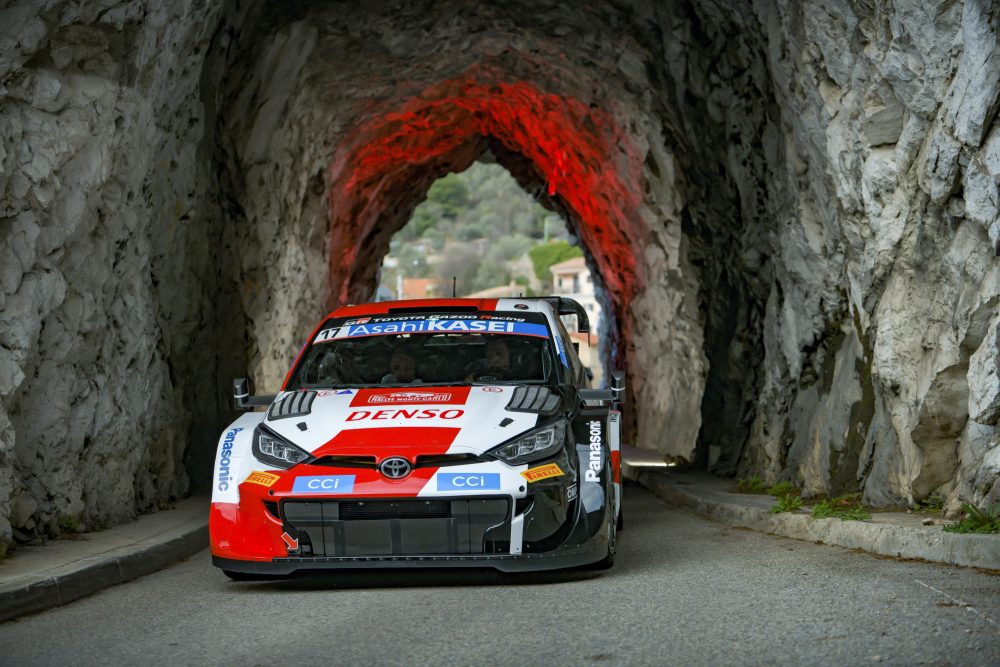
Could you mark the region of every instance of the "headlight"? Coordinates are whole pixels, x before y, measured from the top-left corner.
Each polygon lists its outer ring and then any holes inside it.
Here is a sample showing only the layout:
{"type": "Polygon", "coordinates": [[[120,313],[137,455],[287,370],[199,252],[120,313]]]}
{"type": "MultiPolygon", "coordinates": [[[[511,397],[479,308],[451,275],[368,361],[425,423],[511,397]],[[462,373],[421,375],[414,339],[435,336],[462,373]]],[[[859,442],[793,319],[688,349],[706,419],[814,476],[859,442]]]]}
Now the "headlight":
{"type": "Polygon", "coordinates": [[[540,460],[553,455],[563,447],[565,440],[566,422],[561,420],[521,436],[512,441],[490,450],[488,454],[509,464],[514,465],[540,460]]]}
{"type": "Polygon", "coordinates": [[[304,450],[259,427],[255,430],[252,451],[254,456],[260,461],[279,468],[287,469],[311,457],[304,450]]]}

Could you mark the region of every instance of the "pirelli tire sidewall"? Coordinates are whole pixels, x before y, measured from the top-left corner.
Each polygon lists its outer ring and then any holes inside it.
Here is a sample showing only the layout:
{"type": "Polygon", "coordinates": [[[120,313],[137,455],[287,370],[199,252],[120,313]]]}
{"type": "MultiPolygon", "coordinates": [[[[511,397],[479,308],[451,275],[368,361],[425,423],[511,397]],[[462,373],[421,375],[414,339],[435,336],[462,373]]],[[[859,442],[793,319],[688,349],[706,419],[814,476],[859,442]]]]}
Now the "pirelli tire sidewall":
{"type": "Polygon", "coordinates": [[[611,464],[608,434],[608,412],[591,410],[578,414],[572,423],[572,428],[578,464],[578,474],[580,517],[576,539],[582,542],[599,535],[607,536],[607,522],[612,521],[613,503],[613,474],[611,464]],[[578,532],[582,527],[583,535],[578,532]]]}

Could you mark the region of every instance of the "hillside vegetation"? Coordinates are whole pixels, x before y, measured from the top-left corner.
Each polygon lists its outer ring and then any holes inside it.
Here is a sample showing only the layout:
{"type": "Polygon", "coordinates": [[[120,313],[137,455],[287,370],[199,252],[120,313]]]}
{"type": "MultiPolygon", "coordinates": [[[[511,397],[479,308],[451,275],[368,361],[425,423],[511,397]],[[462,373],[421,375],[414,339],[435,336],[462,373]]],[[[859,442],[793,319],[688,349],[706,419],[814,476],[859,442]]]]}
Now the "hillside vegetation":
{"type": "Polygon", "coordinates": [[[432,185],[424,202],[417,206],[410,221],[392,240],[382,269],[381,284],[395,292],[397,274],[407,278],[435,278],[450,282],[456,276],[459,294],[467,294],[513,282],[524,286],[525,295],[550,289],[549,265],[583,254],[579,247],[572,245],[564,222],[558,215],[544,208],[519,186],[510,174],[500,165],[476,163],[465,172],[448,174],[432,185]]]}

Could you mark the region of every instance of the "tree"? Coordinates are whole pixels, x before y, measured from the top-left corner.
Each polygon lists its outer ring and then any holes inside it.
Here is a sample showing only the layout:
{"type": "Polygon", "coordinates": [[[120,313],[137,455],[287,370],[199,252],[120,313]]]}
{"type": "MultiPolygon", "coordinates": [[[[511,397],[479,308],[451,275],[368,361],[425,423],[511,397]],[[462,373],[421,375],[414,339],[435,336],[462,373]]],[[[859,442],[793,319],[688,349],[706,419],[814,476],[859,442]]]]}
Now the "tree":
{"type": "Polygon", "coordinates": [[[535,246],[528,251],[537,278],[547,284],[551,279],[550,266],[583,255],[582,249],[571,245],[566,241],[561,240],[535,246]]]}
{"type": "Polygon", "coordinates": [[[436,181],[428,191],[428,202],[435,204],[439,207],[443,216],[453,220],[469,206],[469,191],[461,175],[452,173],[436,181]]]}

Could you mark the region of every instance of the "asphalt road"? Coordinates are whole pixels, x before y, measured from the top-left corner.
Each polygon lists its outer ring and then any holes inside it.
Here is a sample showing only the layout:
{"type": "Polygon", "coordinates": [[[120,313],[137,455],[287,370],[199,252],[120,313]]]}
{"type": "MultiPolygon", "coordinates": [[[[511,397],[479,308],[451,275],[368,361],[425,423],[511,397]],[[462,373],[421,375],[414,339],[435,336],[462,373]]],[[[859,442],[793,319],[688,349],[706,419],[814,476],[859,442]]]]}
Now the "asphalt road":
{"type": "Polygon", "coordinates": [[[739,530],[670,509],[643,489],[629,487],[626,502],[627,530],[619,536],[619,562],[612,571],[513,576],[486,572],[409,571],[331,575],[268,583],[232,583],[211,565],[207,551],[153,575],[45,613],[0,625],[0,664],[7,665],[441,665],[764,665],[785,664],[1000,665],[1000,577],[952,567],[880,559],[860,553],[739,530]]]}

